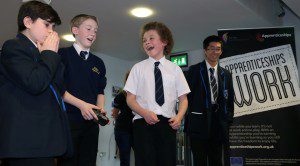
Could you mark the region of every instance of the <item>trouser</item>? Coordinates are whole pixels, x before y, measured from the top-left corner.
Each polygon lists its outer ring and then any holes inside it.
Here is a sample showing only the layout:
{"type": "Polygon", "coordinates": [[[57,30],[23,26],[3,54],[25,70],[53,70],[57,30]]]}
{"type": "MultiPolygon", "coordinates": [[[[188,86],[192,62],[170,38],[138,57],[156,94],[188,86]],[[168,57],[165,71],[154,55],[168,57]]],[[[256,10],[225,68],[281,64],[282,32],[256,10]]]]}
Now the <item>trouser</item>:
{"type": "Polygon", "coordinates": [[[73,146],[74,152],[72,157],[70,158],[60,158],[58,161],[58,166],[94,166],[96,165],[96,161],[98,149],[98,143],[99,129],[98,124],[97,124],[92,121],[88,121],[78,122],[70,121],[71,132],[72,136],[73,146]]]}
{"type": "Polygon", "coordinates": [[[13,158],[11,159],[7,159],[3,160],[3,162],[1,166],[3,165],[4,166],[55,166],[54,158],[13,158]]]}
{"type": "Polygon", "coordinates": [[[116,130],[115,133],[115,138],[117,145],[119,149],[120,157],[120,166],[129,166],[130,164],[130,156],[131,148],[133,145],[133,136],[131,132],[125,131],[120,131],[116,130]]]}
{"type": "Polygon", "coordinates": [[[168,119],[161,116],[157,117],[161,120],[154,125],[148,125],[144,119],[138,119],[133,122],[134,147],[135,161],[136,166],[176,166],[176,130],[172,129],[172,128],[169,124],[168,119]]]}

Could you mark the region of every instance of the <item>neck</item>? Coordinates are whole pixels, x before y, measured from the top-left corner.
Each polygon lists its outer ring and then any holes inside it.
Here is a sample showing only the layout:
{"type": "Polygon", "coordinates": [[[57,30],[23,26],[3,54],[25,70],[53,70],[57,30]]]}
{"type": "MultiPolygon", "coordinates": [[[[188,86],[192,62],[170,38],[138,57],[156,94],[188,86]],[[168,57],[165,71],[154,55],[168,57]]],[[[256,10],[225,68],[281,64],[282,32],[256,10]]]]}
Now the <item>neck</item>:
{"type": "Polygon", "coordinates": [[[219,62],[211,62],[207,61],[210,65],[210,66],[214,68],[218,63],[219,62]]]}
{"type": "Polygon", "coordinates": [[[32,37],[28,31],[26,30],[22,31],[21,33],[27,37],[29,39],[35,44],[37,44],[37,41],[32,39],[32,37]]]}
{"type": "Polygon", "coordinates": [[[90,48],[85,48],[82,44],[76,41],[75,42],[81,49],[82,50],[88,50],[90,48]]]}

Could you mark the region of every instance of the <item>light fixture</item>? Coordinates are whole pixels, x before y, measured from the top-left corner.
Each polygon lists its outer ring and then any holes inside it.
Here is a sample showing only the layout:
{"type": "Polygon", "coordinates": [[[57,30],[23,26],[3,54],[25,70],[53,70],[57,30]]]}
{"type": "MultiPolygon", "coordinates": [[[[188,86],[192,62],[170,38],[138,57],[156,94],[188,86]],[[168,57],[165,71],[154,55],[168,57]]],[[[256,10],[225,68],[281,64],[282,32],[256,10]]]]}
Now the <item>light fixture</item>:
{"type": "Polygon", "coordinates": [[[142,18],[151,16],[153,13],[153,11],[151,9],[143,7],[138,7],[133,9],[129,12],[134,16],[142,18]]]}
{"type": "Polygon", "coordinates": [[[75,40],[75,39],[72,34],[65,34],[67,35],[63,35],[62,38],[67,41],[74,42],[75,40]]]}

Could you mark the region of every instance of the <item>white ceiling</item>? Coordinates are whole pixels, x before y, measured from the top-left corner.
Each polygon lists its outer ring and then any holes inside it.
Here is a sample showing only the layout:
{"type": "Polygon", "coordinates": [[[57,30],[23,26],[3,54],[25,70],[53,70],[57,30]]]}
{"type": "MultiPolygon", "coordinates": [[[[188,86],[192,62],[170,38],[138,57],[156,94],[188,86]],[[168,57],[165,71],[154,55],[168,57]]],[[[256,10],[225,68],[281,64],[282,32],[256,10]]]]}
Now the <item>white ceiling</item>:
{"type": "Polygon", "coordinates": [[[298,16],[299,19],[300,17],[300,1],[298,0],[281,0],[298,16]]]}
{"type": "MultiPolygon", "coordinates": [[[[196,50],[202,48],[202,41],[206,36],[217,33],[217,29],[238,28],[264,27],[272,25],[254,12],[248,9],[237,0],[142,0],[52,0],[51,4],[61,17],[62,21],[62,25],[58,26],[57,30],[61,35],[69,32],[69,22],[73,16],[82,13],[94,15],[98,17],[100,25],[96,42],[93,47],[93,51],[127,60],[139,60],[146,57],[140,46],[139,34],[141,26],[147,22],[152,21],[159,21],[163,22],[172,30],[175,41],[174,52],[192,50],[196,50]],[[144,6],[149,7],[155,10],[154,16],[144,19],[134,18],[128,14],[130,9],[139,6],[144,6]]],[[[0,33],[0,46],[6,40],[14,37],[17,31],[17,26],[16,21],[18,9],[22,3],[21,0],[6,0],[5,5],[1,4],[0,11],[1,30],[0,33]]],[[[61,46],[67,46],[72,44],[61,40],[61,46]]],[[[299,5],[299,0],[295,5],[299,5]]],[[[289,2],[294,0],[285,0],[289,2]]]]}

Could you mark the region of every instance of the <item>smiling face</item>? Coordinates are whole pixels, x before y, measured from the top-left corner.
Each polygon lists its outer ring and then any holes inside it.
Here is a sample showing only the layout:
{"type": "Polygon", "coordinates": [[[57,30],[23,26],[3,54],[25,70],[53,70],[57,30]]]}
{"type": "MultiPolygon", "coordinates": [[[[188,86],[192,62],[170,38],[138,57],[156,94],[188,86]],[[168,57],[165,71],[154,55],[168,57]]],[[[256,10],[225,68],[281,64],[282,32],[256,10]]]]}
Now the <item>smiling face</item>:
{"type": "Polygon", "coordinates": [[[222,46],[220,42],[210,42],[207,48],[204,50],[207,62],[213,67],[218,63],[219,58],[222,53],[222,46]]]}
{"type": "Polygon", "coordinates": [[[81,25],[78,26],[80,27],[72,27],[72,32],[75,36],[76,42],[81,48],[85,49],[89,49],[93,43],[96,39],[96,34],[98,29],[98,25],[96,21],[92,19],[88,19],[84,21],[83,21],[81,25]]]}
{"type": "Polygon", "coordinates": [[[36,43],[39,42],[40,44],[44,44],[43,43],[50,33],[52,33],[55,26],[55,23],[51,23],[46,20],[39,18],[34,21],[29,17],[25,17],[23,22],[26,28],[22,33],[36,43]]]}
{"type": "Polygon", "coordinates": [[[162,41],[156,30],[150,30],[145,32],[142,39],[143,47],[144,51],[148,54],[147,55],[157,60],[161,59],[164,55],[164,52],[163,54],[166,44],[166,43],[162,41]]]}

